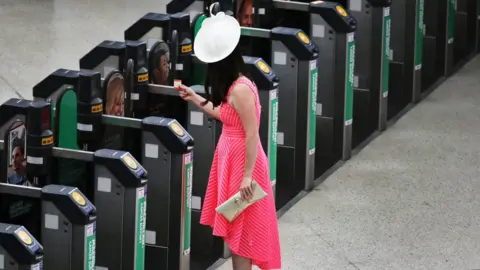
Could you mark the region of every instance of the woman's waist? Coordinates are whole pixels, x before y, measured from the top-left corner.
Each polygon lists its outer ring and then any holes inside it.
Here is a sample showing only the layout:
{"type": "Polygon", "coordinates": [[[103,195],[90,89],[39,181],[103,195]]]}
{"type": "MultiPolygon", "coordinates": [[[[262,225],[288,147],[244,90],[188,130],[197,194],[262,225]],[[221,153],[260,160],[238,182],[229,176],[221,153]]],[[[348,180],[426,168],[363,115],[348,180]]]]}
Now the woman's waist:
{"type": "Polygon", "coordinates": [[[229,127],[223,126],[221,135],[225,137],[240,138],[244,138],[246,137],[245,132],[243,128],[229,127]]]}

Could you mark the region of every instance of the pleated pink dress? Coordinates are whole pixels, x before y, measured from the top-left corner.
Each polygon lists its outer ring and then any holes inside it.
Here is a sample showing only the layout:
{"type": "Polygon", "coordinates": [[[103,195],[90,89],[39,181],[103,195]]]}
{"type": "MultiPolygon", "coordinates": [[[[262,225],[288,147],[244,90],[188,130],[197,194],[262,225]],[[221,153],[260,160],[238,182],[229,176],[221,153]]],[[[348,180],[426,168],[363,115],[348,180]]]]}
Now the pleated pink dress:
{"type": "MultiPolygon", "coordinates": [[[[222,132],[215,152],[204,202],[200,223],[212,227],[214,235],[222,237],[234,254],[252,259],[254,265],[262,269],[281,269],[281,263],[280,247],[276,212],[272,188],[269,178],[269,172],[268,159],[259,141],[258,147],[257,158],[252,178],[268,193],[267,197],[255,203],[249,207],[231,223],[215,211],[216,207],[238,192],[243,179],[245,156],[245,133],[240,119],[236,111],[227,102],[220,105],[220,119],[223,124],[222,132]]],[[[261,108],[257,88],[247,77],[239,77],[230,88],[227,97],[227,101],[231,90],[238,84],[245,84],[251,89],[255,96],[255,103],[257,126],[259,125],[261,108]]]]}

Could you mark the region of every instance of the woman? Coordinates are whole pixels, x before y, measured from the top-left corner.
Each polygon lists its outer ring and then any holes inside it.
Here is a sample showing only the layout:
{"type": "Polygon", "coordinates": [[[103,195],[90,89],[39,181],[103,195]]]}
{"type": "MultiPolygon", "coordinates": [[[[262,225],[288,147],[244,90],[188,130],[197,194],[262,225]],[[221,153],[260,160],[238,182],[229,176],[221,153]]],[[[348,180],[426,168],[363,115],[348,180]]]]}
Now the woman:
{"type": "Polygon", "coordinates": [[[233,270],[250,270],[254,264],[263,269],[280,269],[281,263],[277,219],[272,188],[269,179],[268,161],[259,139],[260,104],[257,88],[246,76],[243,59],[237,48],[240,37],[240,27],[235,18],[220,13],[205,20],[195,39],[194,52],[199,60],[208,63],[205,87],[208,99],[203,98],[186,86],[180,86],[180,96],[185,100],[193,103],[212,117],[222,121],[223,129],[215,153],[203,207],[200,223],[212,227],[214,235],[222,237],[233,253],[232,258],[233,270]],[[254,179],[262,189],[268,193],[267,197],[251,205],[231,223],[215,211],[216,207],[240,191],[243,200],[249,200],[253,194],[252,185],[254,179]]]}
{"type": "Polygon", "coordinates": [[[106,108],[105,112],[107,115],[120,116],[124,116],[124,96],[125,98],[124,81],[123,76],[118,73],[113,75],[108,81],[108,84],[106,88],[106,108]]]}

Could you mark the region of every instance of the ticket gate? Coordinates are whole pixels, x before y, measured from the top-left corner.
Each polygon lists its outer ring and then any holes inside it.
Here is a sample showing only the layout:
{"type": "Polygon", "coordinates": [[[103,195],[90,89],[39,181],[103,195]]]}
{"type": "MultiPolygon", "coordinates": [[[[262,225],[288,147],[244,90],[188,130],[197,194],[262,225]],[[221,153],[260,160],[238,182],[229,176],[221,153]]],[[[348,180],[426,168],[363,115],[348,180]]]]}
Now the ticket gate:
{"type": "Polygon", "coordinates": [[[264,9],[260,16],[258,24],[263,25],[279,25],[297,27],[309,32],[313,42],[319,47],[319,61],[322,65],[322,71],[318,75],[318,87],[319,91],[317,96],[316,115],[317,120],[315,166],[315,178],[319,177],[340,160],[348,160],[351,155],[352,130],[353,118],[358,119],[354,114],[353,108],[366,105],[354,103],[354,98],[362,96],[353,91],[355,52],[355,38],[356,22],[339,4],[328,2],[315,2],[311,3],[273,0],[275,1],[259,1],[256,10],[264,9]]]}
{"type": "MultiPolygon", "coordinates": [[[[52,153],[53,138],[50,129],[50,117],[48,105],[44,102],[33,102],[16,99],[10,99],[4,105],[0,106],[0,137],[5,140],[0,140],[1,165],[0,186],[0,221],[7,223],[25,226],[28,232],[18,228],[14,232],[19,239],[24,243],[23,247],[16,245],[18,253],[24,248],[32,256],[45,256],[43,263],[28,269],[79,269],[94,269],[95,264],[97,213],[96,209],[78,188],[61,185],[44,185],[52,182],[45,177],[49,169],[41,167],[51,164],[49,158],[52,153]],[[13,162],[17,162],[17,154],[24,152],[19,157],[22,161],[26,161],[24,172],[18,166],[13,173],[9,169],[10,157],[15,153],[13,162]],[[9,184],[12,175],[29,178],[29,187],[26,182],[9,184]],[[43,247],[34,240],[33,236],[42,241],[43,247]],[[27,144],[14,142],[18,140],[27,140],[27,144]],[[21,120],[22,125],[18,125],[21,120]]],[[[14,257],[19,254],[9,254],[14,257]]],[[[13,267],[10,263],[7,267],[13,267]]]]}
{"type": "MultiPolygon", "coordinates": [[[[142,118],[149,116],[152,106],[158,101],[148,98],[148,88],[150,76],[148,68],[148,60],[146,56],[146,43],[141,41],[129,41],[125,42],[111,41],[103,41],[80,59],[80,69],[92,70],[100,73],[102,78],[106,81],[110,76],[110,71],[121,70],[125,70],[125,63],[131,60],[133,63],[135,72],[131,88],[133,88],[132,94],[125,93],[125,116],[129,117],[142,118]],[[132,102],[131,110],[127,108],[131,100],[132,102]]],[[[178,47],[176,29],[172,33],[173,44],[173,48],[178,47]]],[[[173,59],[178,58],[174,54],[173,59]]],[[[105,95],[108,93],[105,90],[105,95]]]]}
{"type": "MultiPolygon", "coordinates": [[[[97,210],[93,206],[86,211],[89,201],[82,195],[79,205],[80,205],[88,220],[96,220],[96,212],[100,213],[96,224],[88,229],[98,232],[98,242],[95,246],[96,254],[95,267],[106,267],[110,269],[143,269],[145,254],[145,245],[143,239],[145,239],[146,171],[128,152],[105,149],[92,152],[53,147],[54,141],[50,127],[50,104],[42,101],[31,102],[27,100],[11,99],[0,106],[0,114],[5,122],[0,123],[0,127],[4,130],[14,122],[25,121],[25,116],[29,114],[26,121],[28,137],[26,141],[27,177],[40,179],[39,183],[48,183],[61,184],[66,180],[60,175],[52,175],[51,171],[55,172],[61,159],[72,159],[81,161],[92,170],[84,175],[83,182],[95,181],[91,185],[94,189],[91,197],[96,204],[97,210]]],[[[64,191],[64,187],[59,191],[55,188],[55,192],[68,195],[71,190],[64,191]]],[[[56,201],[64,205],[66,199],[53,198],[56,201]]],[[[77,218],[79,214],[71,209],[66,209],[77,218]]],[[[84,183],[77,183],[80,189],[85,188],[84,183]]],[[[58,258],[55,258],[54,265],[58,266],[58,258]]],[[[57,237],[47,237],[58,242],[57,237]]],[[[43,245],[47,247],[46,242],[42,239],[43,245]]],[[[46,252],[45,266],[47,264],[47,256],[46,252]]],[[[85,258],[84,254],[78,258],[85,258]]],[[[70,269],[63,266],[61,269],[70,269]]],[[[76,198],[80,195],[72,195],[76,198]]],[[[71,256],[61,256],[67,258],[71,256]]],[[[68,239],[64,241],[72,241],[68,239]]]]}
{"type": "MultiPolygon", "coordinates": [[[[195,138],[196,146],[194,151],[195,161],[192,166],[195,172],[192,199],[192,265],[200,267],[207,267],[214,261],[224,254],[223,240],[213,237],[211,228],[199,224],[202,204],[208,181],[213,156],[221,129],[221,123],[209,117],[195,106],[184,101],[180,98],[177,90],[170,86],[150,84],[148,92],[149,108],[149,115],[168,117],[176,119],[195,138]]],[[[267,123],[261,125],[260,136],[266,152],[269,156],[271,164],[271,180],[274,185],[276,166],[275,158],[276,125],[275,108],[277,107],[276,90],[278,86],[276,76],[268,65],[259,58],[249,57],[244,57],[245,62],[251,73],[255,82],[259,88],[262,107],[266,111],[262,113],[262,122],[267,123]]],[[[89,63],[89,67],[99,70],[114,68],[101,66],[107,64],[100,61],[96,63],[92,59],[89,63]]],[[[204,94],[203,86],[197,87],[191,87],[200,94],[204,94]]],[[[104,55],[98,59],[107,59],[109,55],[104,55]]],[[[88,54],[83,59],[89,59],[88,54]]],[[[140,33],[146,32],[139,29],[140,33]]],[[[91,52],[95,52],[94,48],[91,52]]]]}
{"type": "Polygon", "coordinates": [[[184,12],[189,14],[191,19],[194,20],[198,16],[204,13],[209,14],[211,6],[214,2],[219,4],[214,8],[218,9],[212,14],[214,14],[219,11],[222,11],[228,14],[234,9],[234,1],[224,0],[205,0],[207,1],[199,0],[201,1],[195,0],[186,0],[188,1],[180,0],[173,0],[166,5],[166,9],[167,13],[171,14],[179,12],[184,12]]]}
{"type": "MultiPolygon", "coordinates": [[[[134,144],[139,151],[132,150],[139,153],[133,156],[138,158],[148,172],[150,179],[156,179],[160,181],[150,181],[148,188],[150,194],[155,194],[147,198],[147,203],[158,206],[146,210],[147,219],[146,230],[146,269],[154,269],[160,265],[166,265],[170,269],[188,269],[189,252],[182,253],[176,252],[178,245],[183,241],[184,249],[189,250],[190,228],[190,222],[180,225],[183,220],[190,219],[191,206],[184,204],[184,201],[191,201],[192,180],[190,175],[184,171],[192,166],[193,158],[191,152],[193,148],[193,138],[178,124],[177,120],[157,117],[148,117],[142,120],[131,118],[118,117],[102,114],[103,110],[94,111],[89,109],[98,106],[98,101],[92,104],[91,100],[96,100],[95,93],[100,92],[100,73],[86,70],[63,72],[66,70],[60,70],[53,73],[34,88],[34,95],[40,98],[51,96],[66,83],[72,83],[78,98],[78,126],[84,127],[88,125],[89,129],[78,129],[78,144],[87,146],[85,150],[95,151],[98,147],[98,141],[106,127],[113,126],[122,129],[129,129],[132,136],[125,136],[125,140],[134,140],[139,142],[134,144]],[[165,225],[166,221],[170,223],[169,227],[165,225]],[[165,200],[171,202],[166,205],[165,200]],[[78,81],[74,81],[75,76],[78,81]]],[[[126,74],[131,73],[127,65],[126,74]]]]}
{"type": "Polygon", "coordinates": [[[422,59],[423,51],[423,34],[424,0],[407,0],[403,1],[392,1],[391,10],[391,29],[390,52],[390,70],[388,102],[388,119],[392,119],[397,115],[411,102],[417,103],[420,100],[421,94],[422,59]]]}
{"type": "MultiPolygon", "coordinates": [[[[149,84],[149,96],[157,101],[156,105],[152,107],[151,115],[166,116],[176,119],[182,124],[195,140],[195,148],[192,153],[195,157],[195,161],[192,168],[194,172],[192,181],[194,182],[191,192],[191,208],[192,212],[191,227],[192,231],[191,236],[191,269],[206,269],[224,253],[224,247],[222,239],[212,236],[213,231],[210,227],[201,225],[200,220],[201,211],[207,186],[214,153],[221,130],[221,123],[204,113],[194,105],[186,102],[180,98],[177,90],[170,86],[149,84]]],[[[204,94],[204,87],[192,87],[198,94],[204,94]]]]}
{"type": "MultiPolygon", "coordinates": [[[[190,24],[190,17],[188,13],[163,14],[161,13],[147,13],[124,31],[125,40],[140,41],[145,41],[146,43],[148,57],[147,59],[149,68],[161,61],[156,48],[161,47],[163,42],[169,45],[170,53],[170,71],[168,84],[173,85],[173,78],[182,80],[183,83],[189,85],[192,61],[191,55],[192,51],[192,36],[190,24]]],[[[150,82],[158,84],[165,84],[165,82],[160,82],[156,81],[151,71],[150,73],[150,82]]]]}
{"type": "MultiPolygon", "coordinates": [[[[127,42],[119,42],[106,40],[101,43],[85,56],[80,59],[80,69],[86,69],[99,72],[104,80],[105,79],[103,87],[105,90],[103,99],[107,101],[109,89],[108,82],[113,79],[116,79],[121,76],[121,80],[130,80],[130,78],[123,77],[126,65],[132,58],[135,59],[139,57],[144,58],[138,54],[143,52],[142,48],[146,43],[133,41],[127,42]],[[104,64],[104,69],[98,69],[90,68],[92,59],[96,62],[100,62],[104,64]],[[107,58],[102,56],[108,55],[107,58]]],[[[144,67],[146,63],[133,62],[133,66],[134,72],[133,77],[135,77],[133,85],[129,92],[124,94],[124,110],[122,116],[131,117],[134,107],[138,115],[136,117],[141,118],[145,117],[145,113],[147,101],[142,93],[146,91],[145,87],[148,85],[148,70],[144,67]]],[[[124,91],[127,89],[121,89],[124,91]]]]}
{"type": "MultiPolygon", "coordinates": [[[[205,191],[214,151],[219,134],[220,127],[217,122],[201,112],[197,109],[193,109],[194,105],[187,103],[180,98],[177,91],[171,86],[163,86],[151,84],[148,87],[148,93],[145,93],[148,101],[148,115],[167,117],[175,119],[195,138],[198,148],[194,153],[196,161],[193,165],[196,178],[206,175],[206,179],[199,183],[194,186],[192,200],[192,206],[194,211],[200,209],[204,198],[199,196],[196,191],[203,188],[202,195],[205,191]]],[[[118,47],[112,47],[110,53],[103,50],[107,47],[102,43],[87,54],[82,58],[81,67],[98,70],[116,68],[116,66],[104,66],[113,64],[104,62],[100,59],[106,59],[113,55],[118,55],[118,47]],[[104,52],[100,57],[94,58],[100,51],[104,52]]],[[[199,215],[193,212],[193,221],[194,231],[199,225],[199,215]]],[[[148,62],[145,60],[133,59],[136,62],[148,62]]],[[[139,30],[140,33],[149,31],[139,30]]],[[[146,51],[146,45],[142,48],[146,51]]],[[[211,237],[212,233],[210,230],[209,234],[211,237]]],[[[192,263],[197,263],[194,259],[192,263]]],[[[223,248],[223,242],[220,246],[223,248]]],[[[143,55],[148,55],[144,52],[143,55]]]]}
{"type": "MultiPolygon", "coordinates": [[[[47,185],[42,188],[0,183],[0,194],[2,198],[2,210],[0,216],[1,222],[22,224],[15,231],[11,232],[9,244],[14,247],[12,257],[20,256],[21,263],[33,263],[32,268],[24,268],[28,266],[14,268],[8,263],[6,269],[70,269],[75,270],[94,269],[96,256],[96,209],[77,188],[58,185],[47,185]],[[23,243],[14,245],[15,237],[23,243]],[[42,241],[43,248],[33,237],[42,241]],[[43,263],[36,261],[44,255],[43,263]],[[31,234],[22,227],[25,226],[31,234]]],[[[4,147],[4,142],[0,140],[0,147],[4,147]]]]}
{"type": "Polygon", "coordinates": [[[453,71],[454,63],[455,31],[455,14],[456,4],[450,0],[433,1],[431,0],[424,0],[424,20],[423,31],[424,35],[423,42],[423,50],[422,86],[422,92],[429,90],[439,79],[445,76],[449,76],[453,71]]]}
{"type": "Polygon", "coordinates": [[[270,179],[275,193],[277,174],[277,153],[278,119],[278,110],[279,106],[278,102],[279,90],[279,79],[273,70],[261,58],[257,57],[244,56],[243,58],[248,71],[258,89],[261,108],[261,115],[259,133],[260,139],[265,152],[269,160],[269,169],[270,179]]]}
{"type": "MultiPolygon", "coordinates": [[[[471,24],[474,29],[469,30],[469,33],[475,33],[476,39],[475,37],[474,48],[474,52],[475,54],[479,52],[480,50],[480,4],[477,0],[476,2],[476,6],[475,8],[477,15],[475,22],[471,24]]],[[[470,28],[470,23],[469,26],[470,28]]]]}
{"type": "Polygon", "coordinates": [[[261,57],[270,65],[277,75],[282,86],[278,93],[278,97],[280,105],[278,110],[277,161],[276,202],[277,209],[281,208],[302,190],[312,190],[314,183],[314,178],[316,123],[317,95],[317,86],[318,72],[317,68],[318,48],[303,31],[294,28],[278,27],[269,30],[257,28],[250,28],[242,27],[241,43],[244,55],[250,55],[261,57]]]}
{"type": "MultiPolygon", "coordinates": [[[[157,37],[151,35],[152,31],[157,28],[163,32],[168,25],[168,14],[148,13],[125,31],[125,40],[147,40],[147,51],[152,47],[148,45],[159,41],[159,37],[163,35],[156,33],[157,37]]],[[[253,80],[258,84],[264,85],[267,94],[277,88],[276,76],[267,64],[261,58],[244,57],[245,63],[252,73],[258,80],[253,80]]],[[[191,123],[201,121],[203,124],[204,117],[203,112],[199,111],[195,106],[191,106],[190,110],[194,110],[201,115],[196,116],[190,112],[190,123],[183,123],[189,131],[196,128],[191,123]]],[[[179,50],[184,53],[188,53],[189,62],[198,62],[197,58],[191,57],[192,47],[191,43],[179,45],[179,50]]],[[[186,68],[190,69],[190,65],[186,66],[184,64],[177,64],[177,71],[183,70],[185,76],[180,76],[183,83],[186,77],[190,75],[186,68]]],[[[188,21],[188,15],[184,13],[178,13],[171,16],[172,25],[174,20],[174,16],[182,18],[182,22],[188,21]]],[[[181,27],[176,27],[183,32],[188,32],[189,24],[182,23],[181,27]]],[[[201,129],[194,138],[200,138],[205,135],[206,130],[201,129]]],[[[173,96],[178,97],[178,94],[167,87],[164,94],[168,96],[170,92],[174,94],[173,96]]],[[[269,97],[264,102],[264,108],[274,108],[270,104],[269,97]]],[[[270,141],[265,139],[264,144],[268,149],[277,147],[275,145],[270,146],[270,141]]],[[[272,133],[266,132],[259,132],[266,138],[273,137],[272,133]]],[[[267,119],[263,122],[270,124],[264,126],[269,126],[274,122],[267,119]]],[[[207,143],[212,139],[201,140],[214,148],[215,144],[211,145],[207,143]]],[[[272,94],[272,100],[276,100],[277,93],[272,94]]],[[[271,114],[276,114],[269,111],[264,116],[266,117],[271,114]]],[[[184,117],[176,115],[169,117],[182,118],[184,117]]],[[[159,112],[150,111],[153,114],[158,114],[159,112]]],[[[273,177],[275,173],[271,170],[270,172],[273,177]]],[[[153,84],[152,87],[159,86],[159,84],[153,84]]],[[[185,58],[181,63],[188,62],[185,58]]],[[[200,92],[203,94],[204,90],[200,88],[200,92]]],[[[165,111],[160,114],[170,114],[165,111]]],[[[206,164],[200,167],[210,167],[206,164]]],[[[169,106],[165,104],[157,107],[169,106]]],[[[158,99],[151,96],[149,99],[158,99]]],[[[196,65],[204,65],[201,62],[196,65]]],[[[273,160],[271,160],[271,163],[277,163],[273,160]]],[[[210,146],[207,151],[211,151],[210,146]]],[[[274,182],[275,178],[270,179],[274,182]]],[[[194,170],[198,173],[200,170],[194,170]]],[[[145,54],[152,55],[148,52],[145,54]]],[[[262,94],[264,89],[261,88],[262,94]]],[[[181,104],[176,105],[181,107],[181,104]]],[[[274,150],[269,150],[268,153],[274,150]]],[[[194,168],[198,167],[194,165],[194,168]]],[[[189,81],[187,77],[187,82],[189,81]]]]}
{"type": "MultiPolygon", "coordinates": [[[[357,20],[356,39],[356,45],[354,77],[354,108],[353,117],[355,120],[353,124],[353,148],[362,142],[376,130],[382,131],[386,129],[387,119],[387,115],[389,80],[390,29],[391,25],[390,11],[390,7],[392,0],[348,0],[347,6],[351,15],[357,20]]],[[[342,12],[341,8],[338,8],[340,14],[347,18],[347,12],[342,12]]]]}
{"type": "Polygon", "coordinates": [[[24,226],[10,224],[4,223],[0,223],[0,261],[3,269],[8,270],[38,270],[43,269],[43,257],[44,253],[43,248],[39,242],[34,238],[24,226]]]}
{"type": "MultiPolygon", "coordinates": [[[[96,235],[96,209],[78,188],[58,185],[47,185],[42,188],[14,184],[0,183],[0,190],[1,199],[0,222],[24,225],[28,232],[19,227],[12,232],[24,245],[13,245],[19,254],[8,254],[13,257],[22,255],[23,263],[27,263],[28,258],[34,259],[34,267],[43,267],[50,269],[94,269],[95,265],[96,235]],[[41,259],[43,253],[45,257],[43,263],[36,262],[34,258],[41,259]],[[43,248],[38,242],[34,240],[33,236],[43,242],[43,248]]],[[[34,172],[41,163],[49,164],[47,160],[39,156],[41,146],[40,141],[47,145],[50,141],[48,132],[42,132],[46,136],[38,136],[36,141],[33,136],[29,136],[29,144],[26,154],[28,176],[34,178],[34,172]]],[[[38,125],[41,114],[37,108],[43,108],[42,104],[37,103],[28,105],[29,111],[27,125],[33,132],[38,125]]],[[[10,140],[0,140],[0,150],[2,154],[2,166],[6,163],[9,156],[10,140]]],[[[15,114],[25,117],[25,113],[14,112],[15,114]]],[[[7,111],[1,109],[3,117],[7,111]]],[[[7,173],[6,169],[2,170],[2,174],[7,173]]],[[[31,269],[44,269],[42,268],[27,268],[31,269]]],[[[12,267],[11,263],[6,267],[12,267]]],[[[12,245],[13,239],[9,240],[12,245]]],[[[2,124],[2,129],[6,128],[2,124]]]]}
{"type": "Polygon", "coordinates": [[[463,62],[470,59],[476,52],[475,44],[478,37],[478,31],[477,25],[479,20],[480,8],[479,10],[480,3],[476,0],[456,0],[455,27],[455,44],[454,55],[457,66],[463,62]]]}
{"type": "Polygon", "coordinates": [[[475,2],[479,2],[475,0],[448,0],[448,16],[448,27],[447,25],[449,41],[453,38],[453,64],[456,65],[460,63],[460,62],[464,62],[469,55],[468,51],[468,47],[469,39],[475,39],[473,34],[468,35],[468,6],[470,1],[470,8],[473,8],[471,14],[476,18],[475,2]]]}

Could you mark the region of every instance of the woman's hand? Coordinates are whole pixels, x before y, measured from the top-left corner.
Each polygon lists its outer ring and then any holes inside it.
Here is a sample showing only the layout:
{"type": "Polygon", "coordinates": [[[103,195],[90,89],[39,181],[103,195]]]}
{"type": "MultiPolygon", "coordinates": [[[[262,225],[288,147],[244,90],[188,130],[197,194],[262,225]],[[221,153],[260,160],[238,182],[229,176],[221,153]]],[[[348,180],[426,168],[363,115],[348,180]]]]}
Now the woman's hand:
{"type": "Polygon", "coordinates": [[[178,91],[179,91],[179,94],[182,99],[188,102],[191,102],[204,112],[208,114],[209,116],[218,120],[220,120],[220,114],[218,108],[219,107],[213,107],[213,105],[211,102],[205,102],[207,101],[207,100],[200,95],[198,94],[192,89],[182,84],[174,88],[178,91]],[[204,105],[204,102],[208,103],[204,105]]]}
{"type": "Polygon", "coordinates": [[[198,95],[195,92],[195,91],[188,87],[182,84],[181,83],[178,90],[181,98],[188,102],[194,102],[198,95]]]}
{"type": "Polygon", "coordinates": [[[251,200],[253,196],[252,179],[251,177],[244,177],[240,188],[241,198],[242,200],[247,202],[251,200]]]}

